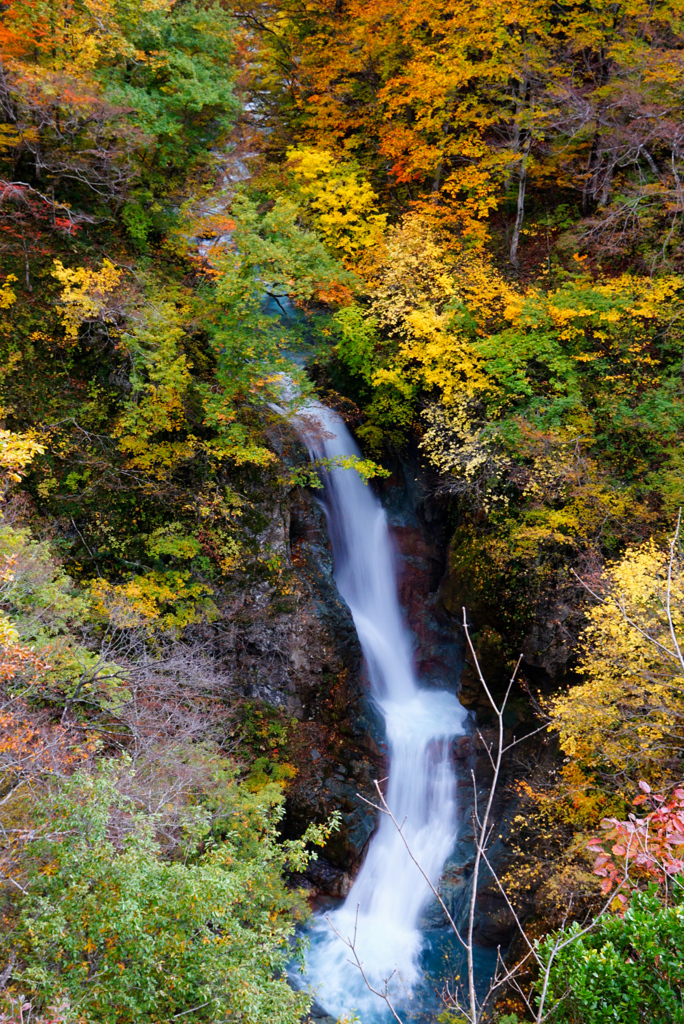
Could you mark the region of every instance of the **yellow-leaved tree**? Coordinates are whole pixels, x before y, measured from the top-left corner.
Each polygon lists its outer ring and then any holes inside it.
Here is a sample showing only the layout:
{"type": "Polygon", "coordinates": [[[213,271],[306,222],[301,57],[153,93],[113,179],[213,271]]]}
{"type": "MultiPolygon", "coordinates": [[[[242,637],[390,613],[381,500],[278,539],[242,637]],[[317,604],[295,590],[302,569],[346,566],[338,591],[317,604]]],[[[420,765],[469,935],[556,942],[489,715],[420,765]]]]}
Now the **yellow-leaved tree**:
{"type": "Polygon", "coordinates": [[[115,266],[108,258],[104,260],[101,270],[92,270],[84,267],[72,268],[65,267],[60,259],[55,259],[52,275],[62,286],[59,307],[67,344],[76,344],[82,325],[92,321],[97,321],[103,324],[112,324],[121,316],[121,307],[119,301],[123,271],[115,266]]]}
{"type": "MultiPolygon", "coordinates": [[[[465,256],[457,265],[429,224],[417,214],[409,214],[387,233],[367,311],[344,310],[336,318],[343,332],[337,355],[355,373],[365,378],[372,389],[372,400],[365,410],[368,419],[358,432],[372,448],[380,448],[389,430],[392,439],[401,442],[409,425],[416,424],[419,399],[437,400],[466,425],[469,432],[477,430],[471,423],[471,404],[492,389],[492,382],[472,341],[477,330],[487,328],[493,309],[508,307],[515,295],[502,279],[475,256],[465,256]]],[[[426,452],[430,458],[437,445],[431,445],[426,452]]]]}
{"type": "Polygon", "coordinates": [[[352,164],[340,161],[328,150],[302,146],[288,150],[288,164],[293,176],[300,199],[318,233],[328,247],[351,269],[355,269],[365,277],[364,270],[370,271],[373,262],[367,263],[368,252],[381,245],[387,222],[387,214],[378,211],[379,199],[371,185],[352,164]]]}
{"type": "Polygon", "coordinates": [[[580,667],[585,681],[554,699],[549,710],[554,727],[558,730],[562,748],[574,761],[619,777],[649,776],[659,782],[676,779],[684,746],[684,569],[678,529],[669,547],[656,544],[654,540],[627,550],[620,560],[609,566],[603,577],[599,603],[589,612],[589,623],[583,634],[580,667]]]}

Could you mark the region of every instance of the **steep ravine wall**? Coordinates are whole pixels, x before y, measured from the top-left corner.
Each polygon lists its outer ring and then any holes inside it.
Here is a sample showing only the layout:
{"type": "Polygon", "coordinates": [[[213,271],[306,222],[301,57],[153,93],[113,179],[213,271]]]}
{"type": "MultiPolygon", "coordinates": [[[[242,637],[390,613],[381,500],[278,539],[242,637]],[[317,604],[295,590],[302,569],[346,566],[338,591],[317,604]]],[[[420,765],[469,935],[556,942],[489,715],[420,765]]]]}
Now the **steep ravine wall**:
{"type": "MultiPolygon", "coordinates": [[[[317,492],[297,487],[283,493],[280,502],[268,504],[269,521],[259,537],[259,543],[273,551],[293,572],[296,584],[286,601],[266,583],[238,593],[224,613],[220,655],[246,699],[267,702],[298,721],[290,737],[288,757],[298,771],[287,790],[286,836],[300,835],[310,820],[324,820],[334,809],[342,811],[342,826],[304,876],[294,880],[308,888],[313,898],[345,896],[375,826],[375,815],[359,797],[374,798],[374,780],[386,776],[382,729],[367,696],[360,647],[349,611],[336,588],[325,515],[317,492]]],[[[396,464],[391,477],[375,485],[385,508],[397,551],[400,600],[413,636],[416,663],[422,683],[458,692],[464,679],[462,699],[472,711],[472,735],[459,738],[453,747],[459,782],[459,841],[445,868],[441,889],[454,917],[463,916],[467,906],[474,853],[471,823],[474,770],[481,798],[489,781],[486,757],[474,734],[477,726],[489,730],[487,707],[464,658],[464,641],[459,619],[446,598],[456,588],[448,569],[449,527],[430,495],[417,463],[396,464]]],[[[478,895],[477,940],[486,945],[508,944],[513,926],[496,886],[485,878],[478,895]]],[[[499,836],[491,855],[503,870],[509,857],[506,835],[517,808],[510,775],[502,780],[495,808],[499,836]]],[[[444,923],[437,903],[426,911],[425,925],[433,928],[444,923]]]]}
{"type": "Polygon", "coordinates": [[[335,810],[342,810],[343,826],[326,847],[325,855],[302,881],[313,893],[344,896],[375,824],[374,814],[357,798],[357,792],[372,797],[374,778],[382,778],[384,761],[380,723],[366,697],[360,648],[351,616],[334,583],[332,558],[324,513],[316,493],[297,487],[282,492],[277,502],[269,493],[259,509],[262,519],[268,520],[254,540],[260,549],[279,559],[288,576],[286,591],[265,580],[236,590],[224,603],[215,641],[217,656],[233,680],[239,699],[265,703],[296,723],[288,735],[287,759],[298,771],[287,787],[286,835],[299,836],[311,820],[324,820],[335,810]]]}

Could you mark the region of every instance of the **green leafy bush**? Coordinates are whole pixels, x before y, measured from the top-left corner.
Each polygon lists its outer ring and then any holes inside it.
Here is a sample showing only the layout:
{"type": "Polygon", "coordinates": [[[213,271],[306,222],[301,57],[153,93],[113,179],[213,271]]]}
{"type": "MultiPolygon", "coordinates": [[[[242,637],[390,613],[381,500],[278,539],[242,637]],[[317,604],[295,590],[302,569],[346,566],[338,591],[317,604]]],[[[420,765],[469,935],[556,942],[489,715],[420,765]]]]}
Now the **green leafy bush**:
{"type": "MultiPolygon", "coordinates": [[[[576,922],[562,935],[564,939],[574,934],[578,937],[557,955],[551,967],[548,1008],[553,1008],[553,1020],[561,1024],[682,1024],[684,1020],[684,889],[676,886],[677,899],[672,905],[663,905],[656,895],[654,887],[645,893],[635,893],[624,916],[604,916],[588,934],[580,935],[580,927],[576,922]]],[[[551,935],[541,945],[542,958],[548,963],[558,936],[551,935]]]]}
{"type": "Polygon", "coordinates": [[[283,974],[293,954],[294,915],[305,913],[304,901],[284,887],[282,872],[288,867],[301,871],[306,864],[305,840],[321,841],[327,828],[311,828],[303,841],[279,843],[276,825],[283,808],[277,786],[249,793],[228,775],[217,788],[220,840],[209,835],[208,816],[199,808],[188,817],[177,860],[163,859],[157,836],[158,816],[143,813],[124,789],[131,774],[126,761],[102,762],[95,773],[77,772],[58,793],[42,801],[36,830],[27,850],[28,876],[12,940],[17,959],[8,996],[26,995],[36,1009],[64,1006],[66,1020],[104,1024],[157,1024],[192,1011],[195,1021],[239,1021],[243,1024],[297,1024],[308,1007],[308,996],[290,988],[283,974]]]}

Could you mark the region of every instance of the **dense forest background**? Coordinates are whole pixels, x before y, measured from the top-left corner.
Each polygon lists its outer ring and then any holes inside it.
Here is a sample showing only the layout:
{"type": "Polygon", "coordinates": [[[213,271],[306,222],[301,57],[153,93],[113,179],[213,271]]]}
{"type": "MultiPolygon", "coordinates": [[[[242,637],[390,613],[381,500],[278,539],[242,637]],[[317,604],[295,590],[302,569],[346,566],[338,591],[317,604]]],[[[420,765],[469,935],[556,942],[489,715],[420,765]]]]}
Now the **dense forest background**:
{"type": "MultiPolygon", "coordinates": [[[[518,773],[519,816],[509,879],[536,939],[597,921],[560,956],[548,988],[555,1021],[683,1021],[684,919],[677,876],[683,871],[684,591],[677,516],[684,501],[684,4],[656,0],[483,3],[478,0],[283,0],[279,3],[188,0],[4,0],[0,5],[0,492],[0,742],[2,838],[1,1020],[39,1024],[201,1021],[296,1024],[309,1003],[284,980],[295,922],[307,912],[302,894],[288,882],[336,826],[335,818],[312,824],[302,839],[278,839],[285,795],[297,772],[298,722],[267,702],[247,699],[216,652],[248,593],[264,593],[274,607],[297,605],[306,588],[296,560],[272,537],[272,514],[319,481],[271,403],[281,401],[284,367],[304,396],[315,391],[344,413],[364,448],[366,476],[414,458],[449,531],[447,606],[469,608],[482,665],[496,687],[524,652],[519,702],[549,729],[545,757],[528,759],[518,773]],[[308,352],[306,373],[285,359],[287,351],[308,352]],[[265,293],[289,315],[267,316],[265,293]]],[[[515,990],[489,1011],[493,1020],[531,1019],[515,990]]]]}

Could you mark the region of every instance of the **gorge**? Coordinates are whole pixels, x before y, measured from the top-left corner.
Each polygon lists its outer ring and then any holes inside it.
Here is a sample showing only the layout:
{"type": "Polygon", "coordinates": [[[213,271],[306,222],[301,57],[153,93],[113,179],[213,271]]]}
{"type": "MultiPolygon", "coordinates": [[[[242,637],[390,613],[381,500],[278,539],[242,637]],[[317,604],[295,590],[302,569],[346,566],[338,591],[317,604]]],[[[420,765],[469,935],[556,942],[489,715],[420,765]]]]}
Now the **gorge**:
{"type": "Polygon", "coordinates": [[[478,0],[2,0],[0,33],[0,1024],[391,1024],[431,1024],[684,1024],[684,555],[684,149],[683,0],[495,5],[478,0]]]}

